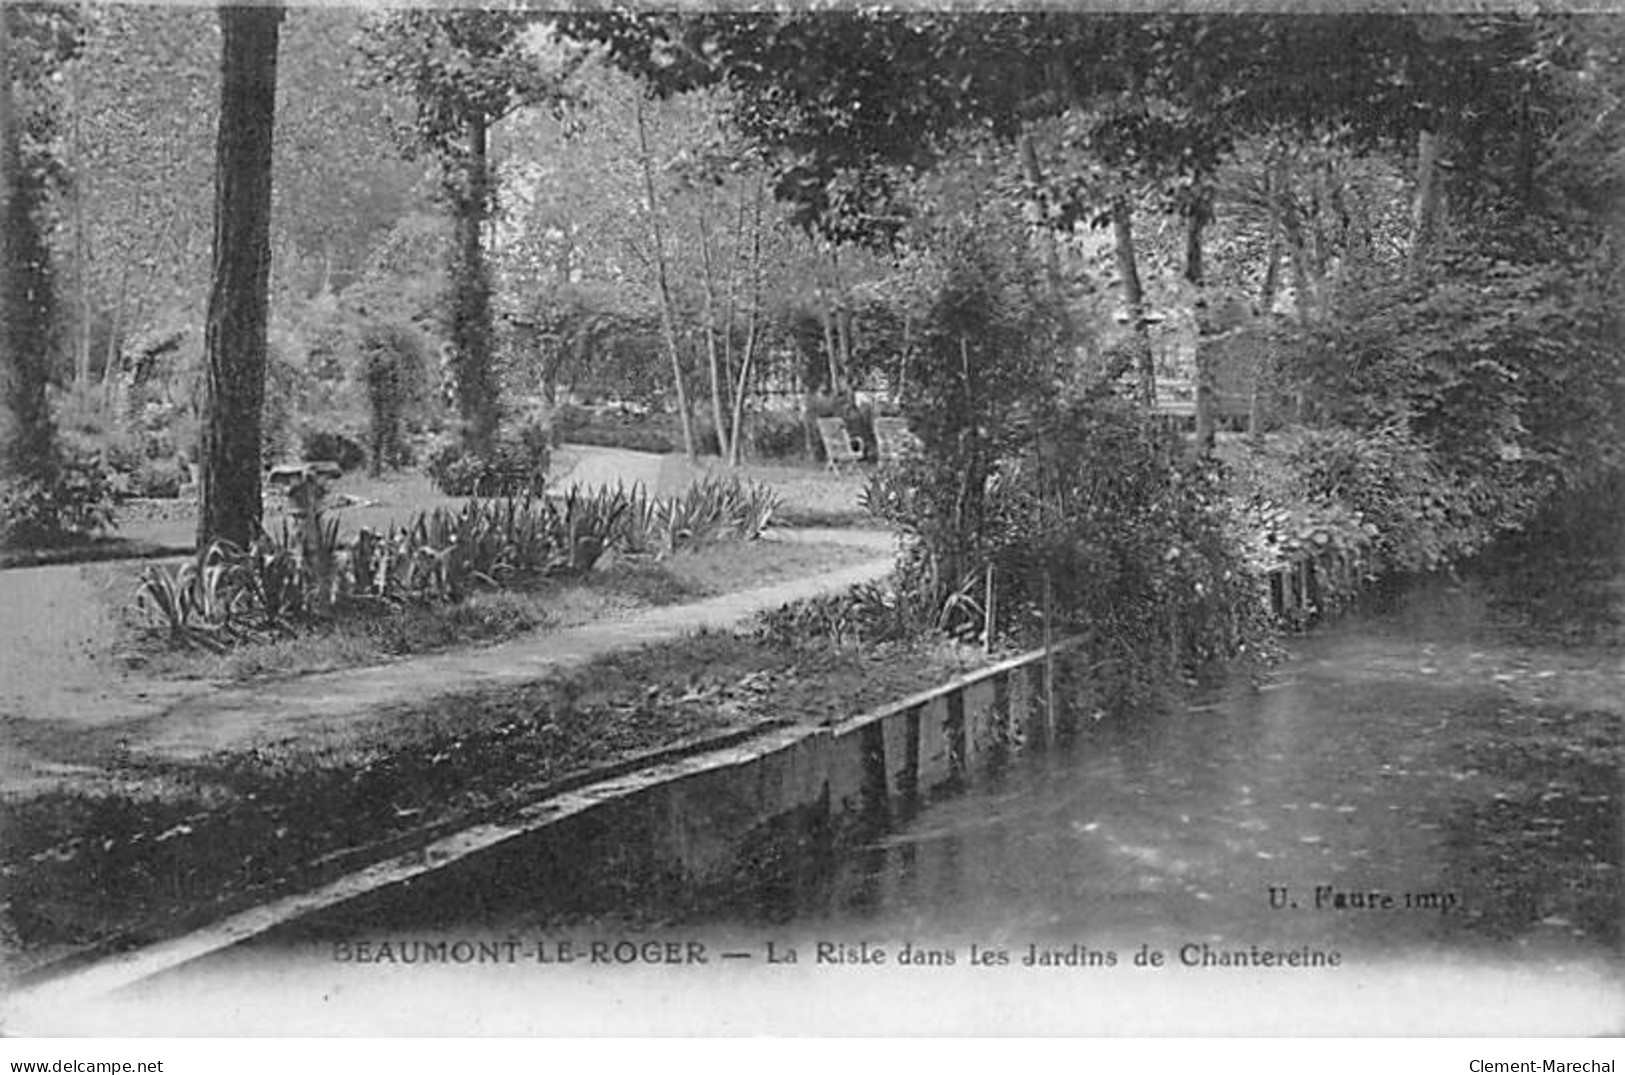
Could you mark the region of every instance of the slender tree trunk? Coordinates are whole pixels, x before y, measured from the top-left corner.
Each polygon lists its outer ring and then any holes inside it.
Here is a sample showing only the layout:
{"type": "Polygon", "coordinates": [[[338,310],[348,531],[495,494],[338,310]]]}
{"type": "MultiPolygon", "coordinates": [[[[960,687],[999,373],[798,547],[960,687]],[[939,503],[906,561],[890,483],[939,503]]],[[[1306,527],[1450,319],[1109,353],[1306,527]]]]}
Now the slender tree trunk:
{"type": "Polygon", "coordinates": [[[1310,211],[1307,222],[1307,249],[1314,280],[1323,285],[1327,279],[1330,262],[1329,242],[1326,233],[1325,219],[1332,206],[1328,182],[1329,172],[1324,164],[1313,169],[1308,180],[1310,195],[1310,211]]]}
{"type": "Polygon", "coordinates": [[[831,283],[835,301],[831,314],[835,331],[835,340],[840,358],[841,386],[850,401],[855,386],[852,382],[854,363],[853,320],[850,307],[850,297],[841,274],[838,249],[831,249],[831,283]]]}
{"type": "Polygon", "coordinates": [[[1437,168],[1441,139],[1437,132],[1425,129],[1418,134],[1415,188],[1412,211],[1412,231],[1409,260],[1412,272],[1419,270],[1429,253],[1436,235],[1440,205],[1440,187],[1437,168]]]}
{"type": "MultiPolygon", "coordinates": [[[[1276,195],[1279,208],[1279,222],[1285,247],[1285,256],[1291,271],[1295,313],[1300,324],[1306,324],[1316,319],[1319,307],[1316,283],[1312,283],[1307,263],[1307,256],[1289,157],[1283,152],[1277,171],[1276,195]]],[[[1293,406],[1296,419],[1302,422],[1307,412],[1307,398],[1301,389],[1294,393],[1293,406]]]]}
{"type": "Polygon", "coordinates": [[[1155,405],[1155,372],[1142,286],[1138,269],[1133,232],[1133,207],[1128,195],[1118,195],[1111,207],[1117,268],[1122,282],[1124,303],[1130,318],[1137,350],[1140,395],[1143,405],[1149,409],[1155,405]]]}
{"type": "Polygon", "coordinates": [[[1293,279],[1294,303],[1300,322],[1308,322],[1314,318],[1316,310],[1314,288],[1311,282],[1306,245],[1289,163],[1284,152],[1278,163],[1274,188],[1279,222],[1293,279]]]}
{"type": "Polygon", "coordinates": [[[1526,86],[1519,115],[1518,132],[1518,147],[1515,170],[1515,188],[1518,193],[1519,204],[1526,209],[1533,208],[1535,192],[1535,179],[1539,154],[1538,132],[1529,102],[1532,96],[1532,89],[1526,86]]]}
{"type": "Polygon", "coordinates": [[[133,304],[127,302],[130,271],[126,269],[120,276],[103,373],[102,388],[104,395],[113,392],[115,377],[121,371],[119,345],[125,326],[129,320],[128,310],[132,304],[137,313],[145,308],[155,288],[159,266],[180,212],[178,205],[168,215],[153,248],[149,266],[133,304]]]}
{"type": "Polygon", "coordinates": [[[718,440],[719,456],[725,459],[731,455],[724,409],[721,364],[717,341],[717,326],[715,284],[715,258],[710,236],[707,212],[702,207],[699,219],[702,266],[702,287],[704,314],[704,332],[706,345],[712,413],[712,418],[718,440]]]}
{"type": "Polygon", "coordinates": [[[751,273],[751,294],[745,343],[733,399],[732,427],[729,442],[729,466],[736,467],[740,464],[740,440],[742,433],[744,409],[757,339],[761,305],[762,217],[765,180],[759,173],[755,190],[752,232],[751,273]]]}
{"type": "Polygon", "coordinates": [[[105,400],[110,394],[118,376],[122,374],[120,358],[119,338],[123,328],[128,287],[131,271],[126,267],[120,272],[106,348],[103,356],[104,364],[101,382],[101,390],[105,400]]]}
{"type": "Polygon", "coordinates": [[[734,336],[738,318],[738,308],[741,277],[745,274],[744,237],[747,214],[747,200],[744,186],[740,185],[732,241],[730,248],[728,279],[728,295],[721,329],[724,407],[731,414],[733,403],[732,390],[736,380],[734,336]]]}
{"type": "Polygon", "coordinates": [[[1273,183],[1267,175],[1266,179],[1267,189],[1267,240],[1265,272],[1259,294],[1259,313],[1266,318],[1272,314],[1279,287],[1282,250],[1281,246],[1279,202],[1274,195],[1273,183]]]}
{"type": "Polygon", "coordinates": [[[831,396],[838,395],[840,388],[840,379],[837,347],[831,307],[828,291],[822,284],[817,287],[817,295],[819,302],[819,311],[823,332],[829,375],[829,388],[831,396]]]}
{"type": "MultiPolygon", "coordinates": [[[[1273,174],[1266,172],[1268,247],[1265,273],[1259,296],[1259,309],[1265,324],[1270,325],[1279,284],[1282,251],[1281,247],[1279,203],[1275,196],[1273,174]]],[[[1257,438],[1262,432],[1262,411],[1263,383],[1268,370],[1266,353],[1260,351],[1255,358],[1249,402],[1248,437],[1257,438]]]]}
{"type": "Polygon", "coordinates": [[[485,233],[492,202],[488,152],[489,124],[484,113],[474,112],[467,121],[468,156],[452,198],[454,206],[454,243],[451,287],[453,291],[450,333],[464,443],[470,451],[483,455],[492,447],[499,422],[499,398],[495,382],[490,270],[485,254],[485,233]]]}
{"type": "Polygon", "coordinates": [[[673,373],[684,443],[685,455],[692,461],[696,455],[692,425],[676,333],[664,246],[660,210],[656,196],[650,151],[648,146],[642,96],[640,92],[635,98],[635,119],[639,145],[640,159],[652,237],[660,301],[662,329],[673,373]]]}
{"type": "Polygon", "coordinates": [[[849,295],[843,289],[841,302],[836,311],[837,336],[841,352],[841,364],[849,395],[855,391],[853,372],[856,364],[855,354],[860,345],[858,338],[858,321],[853,311],[849,295]]]}
{"type": "MultiPolygon", "coordinates": [[[[1211,348],[1206,345],[1199,315],[1195,349],[1196,378],[1195,393],[1196,419],[1196,451],[1199,456],[1211,455],[1215,441],[1215,400],[1216,390],[1211,348]]],[[[1206,194],[1201,194],[1192,206],[1187,216],[1185,277],[1195,290],[1199,310],[1204,286],[1203,248],[1202,244],[1203,230],[1211,217],[1210,203],[1206,194]]]]}
{"type": "Polygon", "coordinates": [[[202,476],[198,528],[199,548],[218,538],[247,545],[261,525],[261,415],[265,394],[273,143],[278,39],[283,10],[273,7],[221,7],[222,49],[222,90],[217,142],[213,275],[205,333],[206,384],[201,445],[202,476]]]}
{"type": "Polygon", "coordinates": [[[903,314],[902,339],[898,358],[896,380],[893,399],[894,404],[901,410],[906,395],[908,362],[912,344],[913,322],[911,314],[905,307],[903,314]]]}
{"type": "MultiPolygon", "coordinates": [[[[1054,298],[1060,300],[1063,293],[1063,285],[1060,267],[1058,244],[1053,230],[1046,221],[1042,226],[1044,263],[1047,280],[1054,298]]],[[[1044,176],[1031,135],[1023,132],[1019,142],[1023,168],[1027,181],[1034,189],[1041,190],[1044,185],[1044,176]]]]}

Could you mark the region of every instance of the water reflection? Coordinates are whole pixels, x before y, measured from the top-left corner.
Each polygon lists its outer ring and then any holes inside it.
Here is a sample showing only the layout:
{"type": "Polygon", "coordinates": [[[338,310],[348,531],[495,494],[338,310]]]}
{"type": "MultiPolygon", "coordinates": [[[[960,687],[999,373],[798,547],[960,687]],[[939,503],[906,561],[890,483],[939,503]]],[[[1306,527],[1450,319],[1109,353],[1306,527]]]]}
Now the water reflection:
{"type": "MultiPolygon", "coordinates": [[[[1301,640],[1279,678],[1265,689],[1235,688],[1169,712],[1091,725],[1067,751],[1035,759],[945,802],[851,855],[837,873],[787,893],[791,905],[754,909],[777,923],[796,922],[810,934],[854,925],[875,936],[1118,943],[1133,939],[1331,945],[1375,955],[1429,951],[1611,957],[1620,942],[1620,722],[1625,689],[1616,652],[1605,647],[1548,649],[1500,636],[1486,619],[1484,594],[1443,584],[1414,593],[1378,614],[1352,618],[1301,640]]],[[[734,921],[752,908],[731,907],[716,919],[734,921]]]]}

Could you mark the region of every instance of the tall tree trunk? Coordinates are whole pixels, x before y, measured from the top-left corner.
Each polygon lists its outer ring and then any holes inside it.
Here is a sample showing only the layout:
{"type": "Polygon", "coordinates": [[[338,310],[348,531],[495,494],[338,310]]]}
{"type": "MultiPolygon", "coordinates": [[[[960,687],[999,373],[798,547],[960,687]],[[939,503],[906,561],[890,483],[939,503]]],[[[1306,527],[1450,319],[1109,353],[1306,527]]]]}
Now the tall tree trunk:
{"type": "Polygon", "coordinates": [[[1143,405],[1149,409],[1155,404],[1155,372],[1143,291],[1138,268],[1133,232],[1133,207],[1127,194],[1114,198],[1111,209],[1114,234],[1114,252],[1119,275],[1122,281],[1124,303],[1130,319],[1136,345],[1140,395],[1143,405]]]}
{"type": "Polygon", "coordinates": [[[1195,447],[1198,456],[1211,455],[1215,441],[1215,372],[1212,368],[1213,350],[1205,345],[1201,313],[1204,278],[1202,236],[1211,214],[1209,198],[1205,193],[1197,196],[1187,215],[1185,277],[1197,294],[1198,323],[1195,345],[1196,384],[1195,389],[1196,424],[1195,447]]]}
{"type": "Polygon", "coordinates": [[[217,538],[247,545],[261,525],[261,414],[265,393],[272,172],[277,56],[281,7],[221,7],[222,83],[215,172],[216,187],[213,274],[205,334],[206,387],[202,423],[200,508],[197,535],[200,549],[217,538]]]}
{"type": "Polygon", "coordinates": [[[0,0],[0,477],[21,476],[48,482],[54,479],[55,437],[46,394],[49,371],[49,352],[43,342],[48,338],[53,296],[49,254],[37,215],[42,195],[36,178],[24,174],[20,139],[21,117],[16,113],[10,61],[10,6],[0,0]]]}
{"type": "Polygon", "coordinates": [[[454,214],[454,238],[451,286],[453,290],[450,332],[460,416],[463,422],[463,442],[470,451],[483,454],[491,448],[499,422],[499,398],[495,381],[490,269],[485,254],[485,230],[492,203],[488,150],[489,127],[486,115],[475,111],[467,120],[468,155],[453,194],[454,214]]]}
{"type": "Polygon", "coordinates": [[[14,327],[23,294],[20,268],[15,250],[17,230],[13,225],[17,218],[20,157],[17,128],[13,116],[13,96],[10,57],[9,5],[0,0],[0,226],[0,306],[0,480],[24,471],[21,458],[24,439],[24,414],[28,408],[25,361],[20,344],[22,334],[14,327]]]}
{"type": "Polygon", "coordinates": [[[88,260],[89,256],[85,222],[85,210],[87,171],[84,167],[81,128],[82,95],[80,84],[80,60],[69,63],[68,85],[70,100],[70,154],[72,165],[69,206],[74,254],[75,290],[75,383],[82,390],[90,385],[92,319],[88,260]]]}
{"type": "Polygon", "coordinates": [[[659,204],[657,200],[643,108],[643,98],[640,92],[635,97],[635,117],[642,172],[653,243],[659,293],[662,330],[672,368],[686,456],[691,462],[696,456],[694,439],[673,313],[659,204]]]}

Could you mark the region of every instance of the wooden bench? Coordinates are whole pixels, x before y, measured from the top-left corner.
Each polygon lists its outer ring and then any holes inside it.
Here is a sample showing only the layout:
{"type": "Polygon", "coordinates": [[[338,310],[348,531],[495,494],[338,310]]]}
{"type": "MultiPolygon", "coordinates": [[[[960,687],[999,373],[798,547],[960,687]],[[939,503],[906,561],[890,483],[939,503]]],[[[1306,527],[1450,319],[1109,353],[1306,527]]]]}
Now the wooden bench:
{"type": "Polygon", "coordinates": [[[899,417],[876,417],[873,424],[875,436],[877,457],[882,464],[894,463],[902,459],[905,454],[917,448],[919,444],[918,438],[910,431],[906,419],[899,417]]]}
{"type": "Polygon", "coordinates": [[[840,474],[840,464],[859,462],[864,458],[865,446],[861,439],[848,434],[843,419],[836,417],[820,418],[816,422],[825,452],[828,467],[836,474],[840,474]]]}

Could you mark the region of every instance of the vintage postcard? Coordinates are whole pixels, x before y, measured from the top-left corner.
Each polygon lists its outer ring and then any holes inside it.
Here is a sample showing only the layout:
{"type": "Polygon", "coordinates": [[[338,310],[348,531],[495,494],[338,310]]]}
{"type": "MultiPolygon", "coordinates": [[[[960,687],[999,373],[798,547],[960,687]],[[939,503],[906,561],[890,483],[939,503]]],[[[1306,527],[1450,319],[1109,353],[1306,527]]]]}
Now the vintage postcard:
{"type": "Polygon", "coordinates": [[[1622,762],[1625,758],[1625,18],[1563,8],[1106,9],[215,6],[0,3],[0,1025],[7,1036],[1593,1036],[1624,1032],[1622,762]]]}

